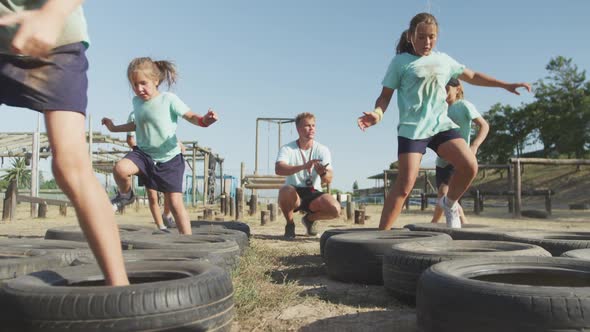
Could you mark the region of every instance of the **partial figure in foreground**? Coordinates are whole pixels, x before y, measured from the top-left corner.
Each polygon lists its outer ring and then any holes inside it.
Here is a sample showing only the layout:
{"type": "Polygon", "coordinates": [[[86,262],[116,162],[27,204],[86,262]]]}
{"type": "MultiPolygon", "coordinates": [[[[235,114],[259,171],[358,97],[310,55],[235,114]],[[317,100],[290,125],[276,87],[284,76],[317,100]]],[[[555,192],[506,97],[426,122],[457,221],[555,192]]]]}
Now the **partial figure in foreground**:
{"type": "Polygon", "coordinates": [[[296,116],[295,123],[299,139],[283,146],[279,151],[275,167],[275,174],[287,177],[284,185],[279,191],[278,202],[287,222],[284,235],[286,239],[293,239],[295,235],[294,212],[301,211],[305,213],[301,221],[306,229],[306,233],[313,236],[317,235],[317,221],[337,218],[340,214],[340,204],[331,194],[322,192],[322,184],[328,184],[332,181],[333,171],[331,164],[331,154],[327,148],[314,140],[316,128],[314,115],[306,112],[296,116]]]}
{"type": "Polygon", "coordinates": [[[128,67],[127,73],[128,79],[136,95],[132,100],[133,110],[129,116],[127,123],[122,125],[114,125],[111,119],[103,117],[102,122],[111,132],[136,132],[137,148],[130,152],[114,166],[113,173],[119,190],[117,195],[112,199],[113,209],[116,210],[133,202],[135,197],[131,184],[131,176],[136,174],[147,188],[162,192],[170,202],[170,207],[180,234],[192,234],[188,213],[183,203],[182,190],[185,163],[176,135],[177,123],[179,116],[197,126],[207,127],[217,121],[217,115],[211,108],[203,117],[191,112],[188,106],[174,94],[169,92],[161,92],[157,89],[164,80],[169,86],[175,83],[177,74],[175,66],[170,61],[155,61],[147,57],[133,59],[128,67]]]}
{"type": "MultiPolygon", "coordinates": [[[[484,141],[489,131],[489,124],[477,110],[473,104],[464,99],[464,92],[461,83],[458,79],[451,78],[446,86],[448,110],[448,115],[454,123],[458,125],[461,136],[466,142],[475,157],[480,146],[484,141]],[[473,141],[470,140],[471,128],[472,121],[478,128],[477,133],[473,141]]],[[[436,162],[436,183],[438,190],[438,196],[439,200],[448,193],[448,186],[450,179],[453,175],[453,166],[447,163],[444,159],[437,157],[436,162]]],[[[444,210],[437,204],[435,208],[431,222],[435,223],[439,222],[444,210]]],[[[459,210],[461,225],[468,223],[463,210],[459,203],[456,204],[459,210]]]]}
{"type": "Polygon", "coordinates": [[[379,228],[385,230],[390,229],[399,215],[406,199],[414,186],[423,155],[429,147],[454,167],[456,173],[450,180],[448,194],[440,199],[439,204],[443,209],[449,226],[460,227],[459,209],[456,203],[467,189],[477,174],[478,166],[476,158],[456,129],[458,126],[447,116],[447,109],[445,85],[452,78],[458,78],[474,85],[503,88],[512,93],[519,94],[517,88],[524,88],[530,91],[530,85],[526,83],[506,83],[479,72],[474,72],[444,53],[434,51],[438,35],[438,24],[435,17],[428,13],[420,13],[413,17],[407,30],[402,33],[394,56],[382,82],[383,88],[375,103],[374,110],[370,112],[364,112],[357,120],[358,127],[363,131],[381,121],[395,90],[399,90],[397,95],[399,111],[398,148],[399,174],[384,203],[379,228]]]}
{"type": "Polygon", "coordinates": [[[89,45],[86,23],[80,0],[0,1],[0,104],[31,109],[43,113],[52,153],[52,171],[57,184],[74,206],[79,224],[102,271],[107,285],[120,286],[129,284],[123,260],[119,234],[106,192],[94,174],[89,156],[86,142],[85,117],[87,102],[87,75],[88,63],[85,52],[89,45]]]}

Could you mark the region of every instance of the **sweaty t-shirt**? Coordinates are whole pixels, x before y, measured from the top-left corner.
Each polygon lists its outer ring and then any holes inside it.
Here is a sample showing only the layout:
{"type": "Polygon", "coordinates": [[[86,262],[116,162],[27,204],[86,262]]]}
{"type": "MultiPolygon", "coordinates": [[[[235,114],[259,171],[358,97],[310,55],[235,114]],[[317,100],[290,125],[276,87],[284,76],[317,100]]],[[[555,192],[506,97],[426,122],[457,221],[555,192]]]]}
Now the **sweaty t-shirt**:
{"type": "Polygon", "coordinates": [[[440,132],[452,129],[457,127],[447,115],[446,91],[445,87],[450,78],[457,77],[463,73],[465,67],[444,53],[433,52],[427,56],[417,56],[407,53],[398,54],[392,59],[381,85],[397,90],[397,97],[399,113],[398,135],[410,139],[423,139],[431,137],[440,132]]]}
{"type": "Polygon", "coordinates": [[[136,140],[137,146],[151,157],[155,162],[165,162],[173,158],[181,152],[176,134],[178,118],[181,117],[191,109],[174,94],[169,92],[162,92],[157,96],[147,101],[143,101],[140,97],[133,97],[133,111],[129,116],[128,122],[134,122],[136,127],[136,140]]]}

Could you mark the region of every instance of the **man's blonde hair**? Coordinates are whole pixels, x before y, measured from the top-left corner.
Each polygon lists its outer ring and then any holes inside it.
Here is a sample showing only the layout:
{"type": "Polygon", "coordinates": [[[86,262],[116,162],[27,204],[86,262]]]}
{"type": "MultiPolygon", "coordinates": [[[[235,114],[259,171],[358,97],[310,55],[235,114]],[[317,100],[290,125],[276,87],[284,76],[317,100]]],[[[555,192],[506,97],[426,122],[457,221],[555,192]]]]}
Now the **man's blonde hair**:
{"type": "Polygon", "coordinates": [[[300,123],[305,119],[315,119],[315,115],[311,113],[307,112],[302,112],[304,113],[301,113],[296,116],[295,121],[296,127],[299,127],[300,123]]]}

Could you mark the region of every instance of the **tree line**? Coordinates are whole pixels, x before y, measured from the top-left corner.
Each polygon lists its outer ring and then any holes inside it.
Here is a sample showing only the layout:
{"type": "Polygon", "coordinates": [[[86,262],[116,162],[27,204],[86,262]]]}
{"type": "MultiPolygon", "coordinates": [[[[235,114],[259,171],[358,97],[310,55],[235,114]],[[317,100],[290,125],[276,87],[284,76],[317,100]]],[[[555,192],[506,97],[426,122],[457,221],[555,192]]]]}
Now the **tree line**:
{"type": "Polygon", "coordinates": [[[531,103],[515,107],[498,103],[492,106],[490,110],[483,115],[490,126],[490,132],[486,140],[479,150],[478,159],[481,163],[504,164],[512,157],[532,156],[546,158],[557,158],[561,157],[582,159],[588,156],[590,148],[590,82],[586,80],[586,70],[581,70],[573,63],[572,59],[558,56],[549,61],[546,67],[548,73],[546,77],[537,81],[533,85],[535,100],[531,103]]]}

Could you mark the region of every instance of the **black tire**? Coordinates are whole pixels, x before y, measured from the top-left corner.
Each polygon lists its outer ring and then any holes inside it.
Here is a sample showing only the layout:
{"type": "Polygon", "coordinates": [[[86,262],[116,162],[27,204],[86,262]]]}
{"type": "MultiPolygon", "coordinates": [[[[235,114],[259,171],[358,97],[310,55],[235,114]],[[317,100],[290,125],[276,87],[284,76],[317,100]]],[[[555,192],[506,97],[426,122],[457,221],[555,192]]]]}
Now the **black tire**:
{"type": "Polygon", "coordinates": [[[397,244],[392,246],[392,250],[383,257],[383,280],[385,288],[398,299],[411,304],[415,303],[417,282],[420,276],[427,268],[439,262],[457,259],[476,257],[503,256],[540,256],[551,257],[550,253],[538,246],[522,243],[494,241],[464,240],[454,240],[449,242],[416,241],[397,244]]]}
{"type": "Polygon", "coordinates": [[[237,243],[240,249],[240,253],[243,254],[249,245],[249,241],[248,236],[244,232],[232,229],[218,228],[213,228],[209,226],[205,226],[203,227],[193,227],[192,230],[193,235],[200,235],[217,236],[233,240],[237,243]]]}
{"type": "MultiPolygon", "coordinates": [[[[135,250],[123,250],[123,257],[125,262],[152,261],[166,261],[170,262],[177,261],[183,261],[206,262],[222,268],[230,272],[233,267],[226,262],[221,256],[207,252],[192,252],[176,250],[164,250],[142,249],[135,250]]],[[[88,256],[75,259],[71,265],[93,264],[97,264],[96,260],[94,256],[88,256]]]]}
{"type": "MultiPolygon", "coordinates": [[[[440,232],[448,234],[452,237],[453,232],[456,228],[450,228],[444,223],[418,223],[414,224],[408,224],[403,227],[409,229],[412,231],[440,232]]],[[[476,224],[466,224],[462,225],[462,229],[480,229],[490,227],[486,225],[476,224]]]]}
{"type": "Polygon", "coordinates": [[[87,242],[81,242],[61,240],[50,240],[38,238],[7,238],[5,239],[0,239],[0,248],[10,248],[33,249],[56,250],[81,249],[89,249],[87,242]]]}
{"type": "Polygon", "coordinates": [[[356,232],[377,231],[380,229],[376,228],[341,228],[339,229],[331,229],[325,230],[322,234],[320,238],[320,251],[321,257],[324,257],[324,250],[325,244],[329,238],[335,235],[346,233],[356,232]]]}
{"type": "Polygon", "coordinates": [[[352,282],[364,284],[383,284],[382,271],[382,257],[391,250],[391,246],[398,243],[421,240],[424,241],[449,241],[452,239],[447,234],[430,232],[419,232],[397,231],[389,230],[391,231],[377,231],[357,232],[341,234],[330,237],[327,241],[324,250],[324,260],[328,275],[333,279],[348,282],[352,282]]]}
{"type": "MultiPolygon", "coordinates": [[[[80,227],[76,225],[66,226],[51,228],[46,231],[45,238],[46,239],[62,240],[71,241],[85,242],[87,241],[80,227]]],[[[129,236],[129,235],[134,234],[148,234],[156,230],[154,227],[151,227],[139,225],[118,225],[119,231],[121,235],[125,234],[129,236]]]]}
{"type": "Polygon", "coordinates": [[[455,240],[474,240],[497,241],[505,241],[505,235],[511,232],[530,231],[534,229],[514,228],[492,227],[488,227],[486,228],[469,228],[453,229],[452,234],[452,238],[455,240]]]}
{"type": "Polygon", "coordinates": [[[527,231],[523,232],[507,232],[505,237],[506,241],[528,243],[537,245],[542,247],[548,251],[554,256],[559,256],[568,251],[578,249],[590,248],[590,232],[570,231],[527,231]]]}
{"type": "Polygon", "coordinates": [[[246,223],[238,221],[213,221],[195,220],[191,220],[191,227],[199,227],[211,225],[219,225],[224,227],[230,229],[241,231],[245,233],[249,237],[251,236],[250,227],[246,223]]]}
{"type": "Polygon", "coordinates": [[[123,249],[128,250],[142,249],[175,250],[179,250],[187,252],[195,252],[215,254],[223,258],[227,265],[234,267],[239,263],[240,251],[239,247],[235,241],[218,236],[196,235],[155,234],[157,235],[150,235],[140,236],[136,235],[129,237],[123,235],[121,240],[123,249]]]}
{"type": "Polygon", "coordinates": [[[125,264],[131,282],[130,286],[104,287],[101,270],[95,265],[83,265],[39,272],[3,283],[0,306],[3,328],[12,331],[78,331],[83,332],[114,331],[229,331],[234,316],[233,289],[230,277],[227,271],[207,263],[181,262],[158,262],[137,262],[125,264]]]}
{"type": "Polygon", "coordinates": [[[578,250],[573,250],[564,252],[561,256],[562,257],[574,258],[584,260],[590,261],[590,249],[576,249],[578,250]]]}
{"type": "Polygon", "coordinates": [[[543,257],[491,257],[485,258],[464,259],[444,262],[434,265],[423,273],[419,281],[417,292],[417,322],[420,331],[428,332],[432,331],[443,332],[469,331],[488,332],[496,331],[517,332],[562,331],[587,331],[590,327],[590,262],[565,258],[543,257]]]}
{"type": "Polygon", "coordinates": [[[81,249],[79,250],[47,250],[35,249],[13,248],[2,248],[0,251],[0,280],[5,280],[14,278],[41,270],[67,266],[78,257],[87,256],[91,255],[90,251],[81,249]]]}

